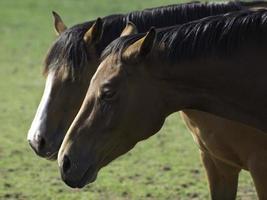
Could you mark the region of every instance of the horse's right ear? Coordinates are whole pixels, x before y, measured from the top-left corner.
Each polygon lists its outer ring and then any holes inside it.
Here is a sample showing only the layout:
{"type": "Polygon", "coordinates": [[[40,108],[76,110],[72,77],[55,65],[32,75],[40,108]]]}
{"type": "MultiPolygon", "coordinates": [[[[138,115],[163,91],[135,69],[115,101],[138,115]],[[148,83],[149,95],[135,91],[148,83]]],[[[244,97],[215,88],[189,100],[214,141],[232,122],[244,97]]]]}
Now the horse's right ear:
{"type": "Polygon", "coordinates": [[[102,36],[103,28],[103,22],[101,18],[97,18],[97,20],[95,22],[89,29],[85,34],[83,38],[86,43],[91,45],[94,44],[98,43],[102,36]]]}
{"type": "Polygon", "coordinates": [[[124,29],[121,34],[120,37],[130,35],[139,33],[138,32],[138,31],[135,25],[135,24],[130,21],[128,21],[125,28],[124,29]]]}
{"type": "Polygon", "coordinates": [[[67,28],[60,16],[54,11],[52,11],[53,16],[54,20],[54,28],[57,35],[59,35],[67,29],[67,28]]]}
{"type": "Polygon", "coordinates": [[[151,51],[154,46],[154,44],[156,37],[156,30],[153,28],[150,29],[150,30],[145,36],[138,40],[128,47],[127,47],[122,56],[124,60],[128,60],[142,58],[146,57],[151,51]]]}

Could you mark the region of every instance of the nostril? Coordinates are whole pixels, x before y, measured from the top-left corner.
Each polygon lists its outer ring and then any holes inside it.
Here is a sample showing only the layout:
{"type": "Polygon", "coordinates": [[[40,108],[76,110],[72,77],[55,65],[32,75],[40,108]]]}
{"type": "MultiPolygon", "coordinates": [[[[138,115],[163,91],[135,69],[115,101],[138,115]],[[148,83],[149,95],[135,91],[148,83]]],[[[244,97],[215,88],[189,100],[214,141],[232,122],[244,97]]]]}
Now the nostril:
{"type": "Polygon", "coordinates": [[[63,160],[63,164],[62,169],[64,174],[66,174],[70,171],[71,165],[71,164],[70,160],[68,156],[64,155],[63,160]]]}
{"type": "Polygon", "coordinates": [[[40,152],[43,148],[44,149],[46,142],[44,138],[40,136],[38,138],[38,149],[40,152]]]}

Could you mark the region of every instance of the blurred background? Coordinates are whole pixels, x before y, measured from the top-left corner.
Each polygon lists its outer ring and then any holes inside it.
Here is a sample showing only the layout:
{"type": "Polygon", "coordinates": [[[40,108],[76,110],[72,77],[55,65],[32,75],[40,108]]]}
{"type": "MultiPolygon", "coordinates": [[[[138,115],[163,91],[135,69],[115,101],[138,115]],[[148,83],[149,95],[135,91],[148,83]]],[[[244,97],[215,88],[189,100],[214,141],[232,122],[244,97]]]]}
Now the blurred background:
{"type": "MultiPolygon", "coordinates": [[[[81,190],[74,190],[69,188],[61,181],[56,162],[47,161],[36,156],[26,141],[27,133],[43,92],[45,78],[41,75],[43,59],[49,47],[56,38],[53,28],[53,23],[51,11],[55,10],[59,13],[68,27],[75,24],[95,19],[97,17],[117,13],[123,13],[135,10],[181,2],[177,0],[133,0],[35,0],[0,0],[0,199],[6,200],[13,199],[25,200],[32,199],[36,200],[63,199],[183,199],[209,199],[209,194],[205,174],[199,156],[198,148],[177,113],[168,118],[163,128],[158,134],[146,141],[139,143],[132,151],[116,160],[100,171],[97,181],[81,190]]],[[[239,184],[238,199],[255,199],[255,191],[249,174],[243,171],[239,184]]]]}

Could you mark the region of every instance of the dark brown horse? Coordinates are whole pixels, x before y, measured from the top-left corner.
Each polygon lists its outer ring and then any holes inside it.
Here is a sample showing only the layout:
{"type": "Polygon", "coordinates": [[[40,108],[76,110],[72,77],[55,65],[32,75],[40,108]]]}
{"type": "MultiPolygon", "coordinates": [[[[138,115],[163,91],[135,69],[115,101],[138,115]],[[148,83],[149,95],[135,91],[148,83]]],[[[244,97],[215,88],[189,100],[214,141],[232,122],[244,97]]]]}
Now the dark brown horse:
{"type": "Polygon", "coordinates": [[[230,2],[226,3],[191,3],[176,5],[144,10],[140,12],[134,12],[124,15],[114,15],[93,21],[78,25],[68,29],[59,16],[54,12],[55,22],[55,28],[59,36],[51,48],[45,61],[45,73],[47,79],[44,93],[36,114],[28,134],[28,139],[30,144],[37,154],[50,159],[55,158],[66,132],[77,113],[81,105],[91,79],[99,63],[99,58],[102,51],[110,42],[120,36],[121,32],[129,20],[135,23],[139,32],[145,32],[152,26],[159,27],[163,27],[182,23],[201,18],[206,16],[244,9],[248,7],[261,6],[264,2],[249,3],[239,2],[230,2]]]}
{"type": "MultiPolygon", "coordinates": [[[[267,11],[258,11],[254,12],[239,12],[221,16],[212,17],[175,27],[171,29],[159,31],[157,38],[154,28],[147,35],[141,34],[120,38],[112,43],[105,51],[103,55],[103,60],[93,78],[82,106],[70,128],[64,140],[59,153],[58,160],[63,180],[72,187],[83,187],[86,183],[94,181],[99,170],[113,160],[131,149],[139,141],[147,138],[156,133],[162,126],[166,117],[171,113],[184,109],[196,109],[206,111],[250,124],[265,130],[264,119],[258,116],[266,114],[264,98],[266,91],[264,91],[266,66],[265,53],[267,49],[267,11]],[[257,100],[258,105],[251,104],[257,100]]],[[[225,182],[230,181],[231,188],[224,187],[217,195],[224,194],[230,199],[234,198],[237,184],[238,167],[250,170],[256,185],[260,198],[265,199],[266,178],[264,176],[266,169],[265,164],[255,166],[256,155],[260,155],[262,162],[266,161],[266,134],[258,130],[237,124],[237,135],[224,139],[231,146],[235,147],[243,160],[236,162],[234,157],[228,157],[227,163],[240,163],[234,167],[230,167],[229,172],[234,172],[234,179],[225,177],[225,182]],[[242,135],[242,130],[251,130],[256,135],[246,132],[244,138],[240,138],[241,143],[233,140],[242,135]],[[248,144],[252,147],[244,146],[239,150],[240,145],[248,144]],[[253,144],[250,140],[256,140],[253,144]],[[238,129],[242,126],[246,128],[238,129]]],[[[198,142],[207,142],[206,147],[215,149],[212,140],[202,139],[206,136],[200,136],[198,142]]],[[[213,166],[221,162],[212,160],[213,166]]],[[[208,121],[203,120],[200,124],[208,121]]],[[[195,125],[191,123],[191,128],[195,125]]]]}
{"type": "MultiPolygon", "coordinates": [[[[267,170],[267,163],[263,162],[267,155],[267,136],[259,130],[238,122],[225,119],[208,113],[195,110],[183,110],[180,113],[187,126],[192,133],[192,135],[200,150],[200,154],[207,176],[212,199],[235,199],[237,190],[239,173],[242,169],[250,171],[253,179],[260,199],[266,199],[265,186],[267,185],[266,180],[262,174],[267,170]],[[254,142],[250,142],[252,138],[254,142]]],[[[134,25],[130,24],[125,29],[124,33],[132,34],[137,32],[134,25]]]]}

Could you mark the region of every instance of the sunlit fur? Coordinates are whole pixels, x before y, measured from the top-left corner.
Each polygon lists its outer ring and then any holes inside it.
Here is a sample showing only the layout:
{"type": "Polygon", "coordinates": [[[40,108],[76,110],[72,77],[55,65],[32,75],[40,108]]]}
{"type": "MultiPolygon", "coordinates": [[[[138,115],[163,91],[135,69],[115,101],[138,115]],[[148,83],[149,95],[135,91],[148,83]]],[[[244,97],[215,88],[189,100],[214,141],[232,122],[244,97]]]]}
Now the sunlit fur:
{"type": "Polygon", "coordinates": [[[267,186],[266,172],[267,168],[267,138],[266,133],[256,129],[237,122],[232,121],[204,112],[193,110],[184,110],[181,114],[184,120],[200,150],[200,156],[206,172],[212,199],[235,199],[238,186],[238,179],[240,171],[243,170],[249,171],[252,177],[259,199],[263,200],[267,198],[266,188],[267,186]]]}

